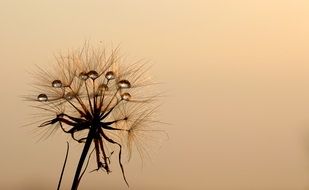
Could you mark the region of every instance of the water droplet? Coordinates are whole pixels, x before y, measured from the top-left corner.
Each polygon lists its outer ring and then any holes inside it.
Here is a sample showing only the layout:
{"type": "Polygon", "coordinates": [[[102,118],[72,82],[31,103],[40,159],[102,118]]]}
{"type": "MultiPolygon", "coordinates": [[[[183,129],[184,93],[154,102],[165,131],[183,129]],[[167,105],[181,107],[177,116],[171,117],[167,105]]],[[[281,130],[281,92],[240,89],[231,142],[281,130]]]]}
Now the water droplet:
{"type": "Polygon", "coordinates": [[[99,75],[96,71],[92,70],[88,72],[88,76],[92,79],[94,80],[94,79],[98,78],[99,75]]]}
{"type": "Polygon", "coordinates": [[[48,101],[48,98],[46,94],[39,94],[37,98],[37,100],[41,102],[45,102],[48,101]]]}
{"type": "Polygon", "coordinates": [[[57,88],[61,88],[62,86],[62,82],[59,80],[54,80],[52,83],[52,87],[57,88]]]}
{"type": "Polygon", "coordinates": [[[98,96],[102,96],[107,90],[108,92],[108,86],[105,84],[101,84],[98,86],[98,90],[96,91],[98,91],[96,95],[98,96]]]}
{"type": "Polygon", "coordinates": [[[105,91],[108,90],[108,86],[105,84],[100,84],[98,87],[99,92],[100,91],[105,90],[105,91]]]}
{"type": "Polygon", "coordinates": [[[69,92],[65,94],[64,97],[66,100],[70,100],[74,98],[75,94],[73,92],[69,92]]]}
{"type": "Polygon", "coordinates": [[[122,99],[126,101],[129,101],[131,99],[131,95],[130,94],[126,92],[125,94],[124,92],[121,96],[122,99]]]}
{"type": "Polygon", "coordinates": [[[107,78],[105,79],[111,80],[115,78],[115,73],[112,71],[108,71],[105,76],[107,78]]]}
{"type": "Polygon", "coordinates": [[[83,80],[87,80],[88,78],[88,77],[87,73],[83,72],[82,71],[79,75],[79,78],[83,80]]]}
{"type": "Polygon", "coordinates": [[[127,80],[121,80],[118,82],[118,86],[121,88],[130,88],[131,86],[130,82],[127,80]]]}

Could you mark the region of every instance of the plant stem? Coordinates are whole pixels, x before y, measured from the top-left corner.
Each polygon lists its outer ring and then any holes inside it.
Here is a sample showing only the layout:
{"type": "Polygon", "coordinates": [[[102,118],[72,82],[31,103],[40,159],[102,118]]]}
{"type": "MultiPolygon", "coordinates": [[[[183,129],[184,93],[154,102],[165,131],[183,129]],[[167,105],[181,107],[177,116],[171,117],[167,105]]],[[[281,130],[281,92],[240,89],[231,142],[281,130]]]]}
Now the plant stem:
{"type": "Polygon", "coordinates": [[[68,156],[69,152],[69,144],[67,141],[67,148],[66,155],[63,166],[60,177],[57,188],[57,190],[60,190],[60,188],[63,176],[65,169],[68,156]]]}
{"type": "Polygon", "coordinates": [[[80,175],[82,168],[84,164],[84,162],[89,150],[93,139],[95,135],[96,127],[94,126],[92,126],[89,131],[84,147],[78,164],[75,174],[71,190],[77,190],[80,180],[80,175]]]}

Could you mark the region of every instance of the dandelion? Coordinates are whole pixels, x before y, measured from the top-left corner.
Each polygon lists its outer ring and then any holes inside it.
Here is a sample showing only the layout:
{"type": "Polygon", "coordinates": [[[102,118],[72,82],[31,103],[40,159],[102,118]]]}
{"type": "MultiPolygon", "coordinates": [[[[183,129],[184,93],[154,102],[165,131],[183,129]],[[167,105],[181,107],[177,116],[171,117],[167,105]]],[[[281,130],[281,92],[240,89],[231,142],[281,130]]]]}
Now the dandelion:
{"type": "Polygon", "coordinates": [[[125,155],[129,161],[134,146],[141,156],[148,151],[145,140],[155,142],[161,140],[153,135],[157,132],[162,132],[155,128],[157,121],[153,118],[153,114],[157,107],[155,101],[159,94],[152,94],[151,88],[154,84],[146,74],[149,68],[144,64],[139,61],[130,65],[123,65],[117,48],[108,53],[106,49],[93,48],[86,44],[82,49],[70,52],[65,55],[56,56],[57,63],[54,70],[48,71],[39,68],[36,76],[38,79],[36,85],[37,93],[28,98],[34,103],[33,107],[52,115],[39,124],[39,128],[51,128],[52,132],[56,130],[61,130],[75,141],[84,145],[76,170],[71,189],[76,190],[87,168],[89,160],[93,152],[96,163],[96,168],[92,171],[105,171],[108,175],[111,171],[111,157],[113,153],[117,154],[118,163],[120,167],[124,181],[128,185],[122,160],[125,155]]]}

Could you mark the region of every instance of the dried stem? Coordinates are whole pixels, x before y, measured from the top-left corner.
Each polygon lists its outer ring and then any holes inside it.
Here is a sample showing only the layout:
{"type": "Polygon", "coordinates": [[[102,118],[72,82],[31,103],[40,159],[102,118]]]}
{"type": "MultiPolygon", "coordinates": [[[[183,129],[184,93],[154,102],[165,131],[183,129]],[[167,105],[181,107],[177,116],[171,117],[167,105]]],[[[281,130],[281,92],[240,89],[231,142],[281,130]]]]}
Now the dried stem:
{"type": "Polygon", "coordinates": [[[80,180],[80,175],[82,168],[84,164],[84,162],[88,153],[92,142],[94,137],[97,130],[97,125],[92,125],[92,126],[89,131],[81,156],[75,173],[74,179],[73,181],[71,190],[77,190],[80,180]]]}
{"type": "Polygon", "coordinates": [[[64,173],[67,160],[69,151],[69,144],[67,141],[67,149],[65,158],[61,173],[57,188],[57,190],[60,190],[60,188],[63,176],[64,173]]]}

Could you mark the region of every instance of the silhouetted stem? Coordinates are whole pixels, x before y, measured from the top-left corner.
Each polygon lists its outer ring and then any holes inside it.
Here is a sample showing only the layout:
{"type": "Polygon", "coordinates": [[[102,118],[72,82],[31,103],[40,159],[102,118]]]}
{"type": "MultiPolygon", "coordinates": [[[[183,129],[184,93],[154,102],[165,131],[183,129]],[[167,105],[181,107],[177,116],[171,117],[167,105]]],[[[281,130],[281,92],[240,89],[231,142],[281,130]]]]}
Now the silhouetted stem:
{"type": "Polygon", "coordinates": [[[60,188],[64,172],[68,156],[69,150],[69,144],[67,141],[67,149],[65,158],[61,173],[57,188],[57,190],[60,190],[60,188]]]}
{"type": "Polygon", "coordinates": [[[94,126],[93,125],[89,131],[84,147],[78,164],[75,174],[71,190],[77,190],[79,184],[80,178],[80,174],[85,160],[89,150],[96,131],[96,127],[94,126]]]}

